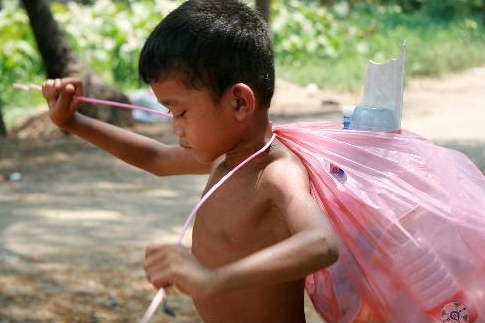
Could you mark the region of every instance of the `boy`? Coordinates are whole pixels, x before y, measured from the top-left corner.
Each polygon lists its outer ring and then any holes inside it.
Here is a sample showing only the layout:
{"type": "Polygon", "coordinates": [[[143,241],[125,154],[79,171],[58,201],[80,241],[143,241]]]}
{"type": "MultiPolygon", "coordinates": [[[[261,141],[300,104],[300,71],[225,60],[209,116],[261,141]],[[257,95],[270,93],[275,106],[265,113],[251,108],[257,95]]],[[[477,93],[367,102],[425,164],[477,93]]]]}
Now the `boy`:
{"type": "MultiPolygon", "coordinates": [[[[274,88],[274,68],[272,47],[268,27],[252,9],[236,1],[219,0],[215,1],[188,1],[168,15],[154,30],[147,40],[141,52],[139,69],[141,77],[151,86],[159,102],[173,113],[173,132],[179,139],[179,146],[169,146],[77,113],[79,104],[72,96],[82,94],[82,84],[74,80],[49,80],[43,84],[43,93],[48,103],[50,118],[59,127],[85,139],[130,164],[160,176],[186,174],[209,174],[206,192],[226,174],[269,141],[272,134],[268,111],[274,88]]],[[[145,268],[148,280],[157,288],[173,285],[192,296],[203,322],[304,322],[304,277],[335,262],[338,256],[336,235],[326,216],[310,194],[308,175],[297,157],[276,139],[268,148],[235,173],[211,196],[199,210],[194,222],[191,252],[174,245],[151,245],[146,248],[145,268]]]]}

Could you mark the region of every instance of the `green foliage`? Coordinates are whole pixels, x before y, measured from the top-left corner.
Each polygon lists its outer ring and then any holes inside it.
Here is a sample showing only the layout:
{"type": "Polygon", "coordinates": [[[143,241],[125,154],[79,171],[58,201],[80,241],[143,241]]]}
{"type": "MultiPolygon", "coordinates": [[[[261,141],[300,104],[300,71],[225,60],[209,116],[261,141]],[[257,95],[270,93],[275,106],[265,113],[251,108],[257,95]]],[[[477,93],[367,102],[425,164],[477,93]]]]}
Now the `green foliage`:
{"type": "Polygon", "coordinates": [[[435,19],[446,21],[448,21],[462,14],[463,14],[465,8],[464,4],[466,4],[466,0],[443,0],[439,1],[425,1],[422,3],[423,9],[426,15],[435,19]]]}
{"type": "MultiPolygon", "coordinates": [[[[321,15],[317,15],[315,7],[296,22],[293,17],[273,17],[279,21],[284,21],[297,29],[298,25],[307,26],[327,25],[330,20],[332,27],[314,28],[312,34],[294,37],[295,32],[284,23],[272,24],[275,37],[275,49],[279,76],[302,84],[315,83],[321,86],[346,91],[359,91],[362,86],[368,60],[382,62],[398,56],[403,43],[407,43],[407,56],[406,71],[408,76],[432,76],[469,67],[485,64],[485,31],[479,18],[476,17],[477,5],[476,1],[456,0],[437,1],[417,0],[380,0],[350,1],[337,1],[321,15]],[[292,45],[297,54],[287,52],[281,49],[282,40],[294,38],[292,45]],[[320,37],[328,37],[332,36],[335,42],[327,44],[319,42],[320,37]],[[319,44],[316,53],[308,44],[310,37],[319,44]],[[408,7],[403,8],[402,3],[408,7]]],[[[284,15],[286,10],[276,7],[272,14],[284,15]]],[[[291,6],[294,2],[284,5],[277,1],[274,6],[291,6]]]]}
{"type": "Polygon", "coordinates": [[[306,3],[298,0],[292,0],[288,1],[274,1],[272,14],[273,20],[272,19],[273,40],[277,58],[280,62],[287,63],[294,63],[311,56],[322,59],[335,57],[341,45],[340,39],[343,33],[339,23],[337,22],[327,8],[314,1],[306,3]]]}
{"type": "MultiPolygon", "coordinates": [[[[479,17],[483,5],[481,0],[447,0],[439,1],[417,0],[335,0],[331,6],[322,5],[322,1],[298,0],[279,1],[272,0],[271,20],[278,76],[301,84],[316,83],[321,86],[346,91],[358,91],[362,85],[368,59],[381,62],[397,56],[403,43],[407,44],[407,62],[406,67],[408,76],[421,75],[435,75],[452,70],[485,64],[485,32],[479,17]]],[[[129,0],[123,1],[101,0],[86,0],[81,4],[73,2],[66,4],[52,3],[51,8],[56,19],[64,30],[77,55],[108,82],[126,90],[139,86],[137,67],[139,50],[151,30],[165,16],[183,0],[129,0]]],[[[3,1],[4,6],[0,12],[0,66],[1,70],[0,87],[0,97],[8,108],[7,115],[12,115],[13,107],[26,105],[34,100],[42,102],[41,96],[13,90],[12,83],[17,81],[41,83],[45,77],[41,62],[26,14],[16,1],[3,1]]]]}
{"type": "MultiPolygon", "coordinates": [[[[106,0],[99,0],[90,5],[82,5],[71,1],[66,5],[58,3],[53,3],[51,8],[55,18],[64,30],[77,55],[104,78],[108,82],[126,88],[138,86],[137,67],[138,53],[145,39],[153,28],[161,19],[165,15],[178,5],[181,1],[166,1],[160,0],[155,2],[151,0],[118,2],[106,0]]],[[[24,94],[12,89],[12,82],[41,82],[45,78],[41,59],[38,53],[36,43],[30,28],[28,17],[17,1],[4,1],[4,6],[0,12],[0,38],[2,45],[2,49],[0,53],[0,67],[2,71],[2,76],[0,80],[0,91],[2,97],[21,101],[24,94]]]]}
{"type": "Polygon", "coordinates": [[[93,1],[91,6],[81,5],[70,1],[67,6],[55,3],[52,7],[54,16],[64,29],[77,54],[108,82],[126,88],[134,87],[138,85],[137,67],[139,51],[149,33],[164,16],[178,5],[181,1],[150,0],[121,2],[106,0],[93,1]]]}
{"type": "MultiPolygon", "coordinates": [[[[76,54],[108,82],[126,90],[140,86],[137,72],[138,54],[140,49],[149,33],[164,16],[180,4],[182,0],[162,0],[122,1],[99,0],[95,1],[85,1],[81,4],[72,1],[66,4],[52,3],[51,8],[54,16],[64,31],[76,54]]],[[[6,122],[9,124],[25,112],[25,106],[43,103],[43,97],[30,93],[14,90],[12,84],[16,82],[41,84],[44,80],[45,75],[41,59],[39,55],[33,34],[30,28],[28,17],[17,0],[3,1],[4,5],[0,13],[0,40],[2,45],[0,55],[0,67],[2,71],[0,81],[0,98],[4,103],[6,122]]]]}
{"type": "Polygon", "coordinates": [[[1,72],[0,85],[0,96],[5,105],[9,105],[12,101],[19,102],[23,101],[25,94],[14,90],[12,84],[15,82],[27,80],[33,82],[42,79],[38,77],[43,73],[41,60],[38,53],[28,22],[28,18],[22,9],[18,8],[16,2],[10,1],[4,2],[3,8],[0,12],[0,41],[1,45],[0,58],[0,68],[1,72]]]}

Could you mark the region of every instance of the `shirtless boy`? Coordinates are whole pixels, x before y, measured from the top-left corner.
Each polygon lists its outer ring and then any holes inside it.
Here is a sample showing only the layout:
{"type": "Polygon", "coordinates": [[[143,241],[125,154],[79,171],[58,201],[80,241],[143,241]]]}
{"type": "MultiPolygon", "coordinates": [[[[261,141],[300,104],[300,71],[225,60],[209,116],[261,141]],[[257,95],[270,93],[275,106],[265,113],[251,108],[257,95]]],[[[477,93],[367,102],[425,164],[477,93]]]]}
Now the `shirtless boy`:
{"type": "MultiPolygon", "coordinates": [[[[83,138],[128,163],[159,176],[187,174],[209,174],[206,191],[236,166],[267,143],[273,135],[268,112],[274,88],[274,67],[272,45],[267,25],[247,6],[236,1],[188,1],[168,15],[154,30],[147,40],[141,52],[139,69],[141,77],[151,86],[157,98],[173,115],[173,132],[179,139],[179,146],[167,145],[106,123],[76,113],[80,103],[72,97],[82,94],[82,83],[71,79],[45,81],[42,91],[48,103],[51,121],[61,128],[83,138]]],[[[201,318],[206,322],[304,322],[304,277],[335,262],[338,256],[336,235],[326,216],[310,194],[308,174],[297,157],[276,139],[268,148],[235,173],[211,196],[199,210],[194,222],[191,252],[177,245],[151,245],[146,248],[145,267],[148,280],[157,288],[174,285],[192,296],[201,318]]]]}

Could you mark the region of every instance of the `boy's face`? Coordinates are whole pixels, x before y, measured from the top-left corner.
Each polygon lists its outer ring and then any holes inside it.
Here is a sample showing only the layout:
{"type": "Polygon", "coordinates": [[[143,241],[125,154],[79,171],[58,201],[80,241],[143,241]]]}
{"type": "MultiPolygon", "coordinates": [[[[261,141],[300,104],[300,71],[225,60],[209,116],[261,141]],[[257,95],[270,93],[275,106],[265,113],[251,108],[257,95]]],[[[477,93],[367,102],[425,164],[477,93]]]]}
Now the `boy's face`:
{"type": "Polygon", "coordinates": [[[152,82],[150,85],[159,102],[169,109],[173,116],[173,132],[179,139],[179,145],[193,154],[195,158],[201,162],[208,163],[212,162],[217,158],[231,149],[231,140],[234,134],[234,110],[228,95],[224,95],[219,102],[214,102],[211,92],[206,89],[196,89],[188,88],[181,82],[173,78],[169,78],[160,82],[152,82]]]}

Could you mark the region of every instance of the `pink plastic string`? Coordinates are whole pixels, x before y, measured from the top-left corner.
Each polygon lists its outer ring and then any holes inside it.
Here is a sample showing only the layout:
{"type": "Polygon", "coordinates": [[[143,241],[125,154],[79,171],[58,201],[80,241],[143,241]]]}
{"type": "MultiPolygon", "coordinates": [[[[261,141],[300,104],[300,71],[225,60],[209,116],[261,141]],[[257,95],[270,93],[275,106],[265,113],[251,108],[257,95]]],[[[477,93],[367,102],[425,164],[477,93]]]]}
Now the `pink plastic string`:
{"type": "Polygon", "coordinates": [[[254,153],[239,164],[229,172],[207,191],[195,206],[187,218],[182,229],[179,239],[178,244],[181,245],[182,241],[191,222],[195,216],[197,211],[203,204],[213,193],[217,189],[230,177],[241,168],[268,148],[274,140],[276,135],[274,133],[269,141],[259,150],[254,153]]]}
{"type": "MultiPolygon", "coordinates": [[[[134,110],[139,110],[144,111],[149,113],[161,115],[168,118],[172,118],[171,114],[156,110],[140,106],[134,105],[118,102],[108,100],[98,99],[82,96],[74,96],[75,99],[85,102],[93,104],[97,104],[115,107],[134,110]]],[[[38,85],[34,84],[30,84],[14,83],[13,86],[15,89],[27,91],[32,90],[36,90],[41,91],[42,87],[38,85]]]]}
{"type": "MultiPolygon", "coordinates": [[[[259,155],[267,149],[271,145],[277,135],[273,134],[269,141],[260,149],[254,153],[244,160],[229,172],[207,191],[199,201],[194,207],[187,218],[184,224],[179,237],[178,244],[181,245],[184,237],[189,226],[196,214],[199,209],[203,204],[213,193],[216,190],[230,177],[241,168],[253,159],[259,155]]],[[[166,299],[166,293],[162,287],[157,293],[153,299],[149,307],[145,313],[140,323],[148,323],[148,322],[162,302],[166,299]]]]}
{"type": "Polygon", "coordinates": [[[140,322],[141,323],[147,323],[160,305],[162,303],[166,300],[166,294],[164,289],[160,288],[157,293],[152,300],[148,308],[144,314],[140,322]]]}

